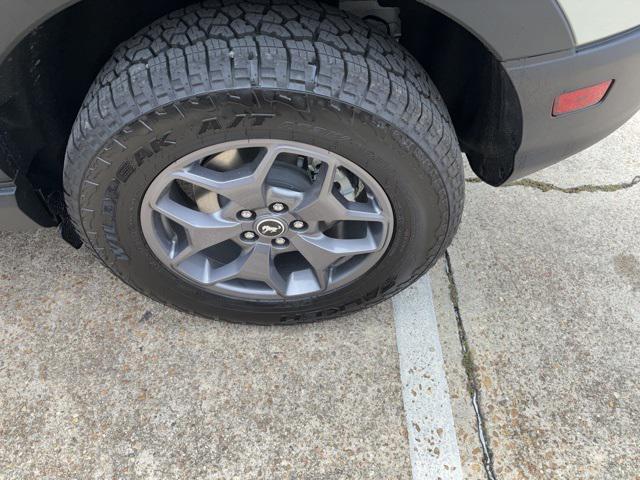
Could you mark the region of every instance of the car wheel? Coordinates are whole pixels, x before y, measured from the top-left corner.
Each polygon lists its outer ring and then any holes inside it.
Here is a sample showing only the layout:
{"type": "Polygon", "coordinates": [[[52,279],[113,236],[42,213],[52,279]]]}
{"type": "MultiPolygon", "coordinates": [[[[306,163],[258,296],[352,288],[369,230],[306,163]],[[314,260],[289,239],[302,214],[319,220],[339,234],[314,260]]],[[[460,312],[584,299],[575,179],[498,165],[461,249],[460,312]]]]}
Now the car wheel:
{"type": "Polygon", "coordinates": [[[118,48],[93,85],[76,120],[67,149],[64,172],[67,207],[79,235],[104,264],[133,288],[159,301],[199,315],[233,321],[265,324],[307,322],[338,316],[376,303],[403,289],[432,266],[451,241],[460,220],[464,194],[462,158],[444,103],[422,68],[397,42],[340,10],[309,1],[287,3],[203,3],[173,13],[153,23],[118,48]]]}

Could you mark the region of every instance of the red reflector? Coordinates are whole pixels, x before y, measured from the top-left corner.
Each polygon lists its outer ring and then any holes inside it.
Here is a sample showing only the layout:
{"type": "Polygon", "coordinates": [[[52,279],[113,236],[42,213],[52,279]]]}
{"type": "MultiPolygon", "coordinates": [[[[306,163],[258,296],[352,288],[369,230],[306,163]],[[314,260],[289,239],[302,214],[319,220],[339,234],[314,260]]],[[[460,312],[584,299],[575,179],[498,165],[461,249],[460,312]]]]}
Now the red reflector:
{"type": "Polygon", "coordinates": [[[601,102],[611,87],[613,80],[609,80],[598,84],[573,91],[561,94],[554,100],[553,109],[553,116],[557,116],[586,108],[601,102]]]}

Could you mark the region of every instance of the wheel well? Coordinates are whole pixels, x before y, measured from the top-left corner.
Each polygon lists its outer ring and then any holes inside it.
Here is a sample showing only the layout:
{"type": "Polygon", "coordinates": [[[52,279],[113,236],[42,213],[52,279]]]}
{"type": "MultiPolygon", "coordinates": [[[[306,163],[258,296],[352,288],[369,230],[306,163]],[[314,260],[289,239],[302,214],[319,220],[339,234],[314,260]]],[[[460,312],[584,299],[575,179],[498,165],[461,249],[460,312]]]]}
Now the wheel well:
{"type": "Polygon", "coordinates": [[[521,108],[517,93],[503,67],[490,50],[480,40],[459,24],[439,12],[424,5],[411,1],[401,7],[401,16],[403,33],[402,42],[427,71],[439,90],[447,106],[463,150],[466,154],[473,170],[481,179],[494,186],[502,184],[511,174],[515,154],[520,145],[522,134],[522,119],[521,108]]]}
{"type": "Polygon", "coordinates": [[[13,176],[18,172],[26,177],[47,200],[53,193],[62,191],[62,171],[66,146],[74,120],[93,81],[118,44],[132,36],[141,28],[163,15],[193,2],[189,0],[83,0],[54,15],[24,38],[5,59],[0,67],[0,129],[8,132],[8,147],[14,151],[12,165],[4,165],[13,176]]]}
{"type": "MultiPolygon", "coordinates": [[[[11,165],[3,165],[13,174],[20,172],[52,204],[52,196],[62,191],[62,170],[67,139],[79,108],[92,82],[117,45],[157,18],[173,10],[191,4],[192,0],[85,0],[71,6],[47,20],[19,43],[0,66],[0,129],[6,133],[5,149],[12,149],[11,165]]],[[[488,183],[499,185],[509,176],[513,165],[513,156],[520,143],[522,119],[517,94],[498,60],[478,39],[452,20],[436,11],[413,0],[381,1],[385,6],[399,6],[402,25],[402,42],[427,70],[440,91],[450,111],[457,134],[474,170],[488,183]]]]}

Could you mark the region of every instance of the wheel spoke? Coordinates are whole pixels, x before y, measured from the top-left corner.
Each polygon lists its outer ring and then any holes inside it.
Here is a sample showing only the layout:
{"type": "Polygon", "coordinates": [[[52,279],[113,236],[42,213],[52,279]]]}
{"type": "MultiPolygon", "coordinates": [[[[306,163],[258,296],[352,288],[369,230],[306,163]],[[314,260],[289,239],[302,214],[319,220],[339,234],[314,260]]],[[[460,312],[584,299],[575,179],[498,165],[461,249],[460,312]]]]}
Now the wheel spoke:
{"type": "Polygon", "coordinates": [[[293,210],[304,200],[304,193],[278,187],[269,186],[266,190],[266,203],[270,205],[277,202],[283,203],[293,210]]]}
{"type": "Polygon", "coordinates": [[[349,202],[337,196],[334,187],[334,183],[336,168],[324,162],[320,171],[311,189],[306,193],[300,205],[296,210],[297,214],[309,221],[323,221],[327,222],[344,221],[387,222],[385,217],[375,203],[371,197],[368,203],[349,202]]]}
{"type": "Polygon", "coordinates": [[[173,249],[169,256],[171,265],[175,266],[179,265],[199,251],[200,250],[195,248],[191,245],[187,245],[177,252],[173,249]]]}
{"type": "Polygon", "coordinates": [[[275,267],[271,247],[267,244],[257,243],[247,252],[243,254],[236,260],[231,263],[235,264],[236,271],[232,278],[261,281],[273,288],[276,293],[282,297],[286,296],[287,284],[286,280],[282,277],[275,267]]]}
{"type": "Polygon", "coordinates": [[[188,238],[188,245],[178,251],[172,250],[170,259],[173,265],[179,264],[197,252],[235,237],[241,233],[241,225],[237,222],[223,219],[220,211],[212,214],[197,211],[182,205],[165,195],[152,205],[152,209],[181,226],[184,230],[188,238]]]}
{"type": "Polygon", "coordinates": [[[173,173],[173,179],[181,180],[214,192],[227,198],[239,205],[243,205],[249,208],[257,208],[265,205],[265,188],[264,183],[268,173],[275,159],[280,152],[276,147],[261,150],[257,159],[243,167],[227,172],[220,172],[204,167],[197,163],[173,173]]]}
{"type": "Polygon", "coordinates": [[[245,259],[242,256],[227,264],[212,270],[208,273],[207,284],[213,284],[233,279],[238,277],[245,259]]]}
{"type": "Polygon", "coordinates": [[[368,254],[376,251],[380,248],[373,235],[368,228],[366,237],[359,239],[337,239],[329,237],[321,233],[310,235],[299,235],[291,237],[291,241],[295,248],[302,254],[313,269],[321,289],[325,289],[328,281],[330,267],[339,260],[346,257],[349,258],[361,254],[368,254]]]}
{"type": "Polygon", "coordinates": [[[379,209],[371,199],[368,203],[352,202],[342,201],[342,200],[333,196],[334,201],[340,205],[334,206],[335,220],[346,221],[352,221],[375,222],[385,223],[388,221],[379,209]]]}
{"type": "Polygon", "coordinates": [[[323,211],[323,203],[328,196],[332,196],[331,194],[333,187],[336,169],[333,164],[323,163],[313,184],[310,189],[306,192],[303,200],[297,209],[297,213],[301,216],[309,220],[319,220],[327,213],[323,211]]]}

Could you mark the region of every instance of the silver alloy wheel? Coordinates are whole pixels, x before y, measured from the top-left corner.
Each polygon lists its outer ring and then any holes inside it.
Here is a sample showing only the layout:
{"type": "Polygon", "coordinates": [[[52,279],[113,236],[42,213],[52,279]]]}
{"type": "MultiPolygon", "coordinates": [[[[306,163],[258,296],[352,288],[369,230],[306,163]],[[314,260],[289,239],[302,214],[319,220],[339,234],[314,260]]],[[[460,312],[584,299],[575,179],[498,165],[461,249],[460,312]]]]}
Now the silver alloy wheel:
{"type": "Polygon", "coordinates": [[[387,249],[393,230],[393,212],[386,194],[372,176],[351,161],[328,151],[302,143],[264,139],[226,142],[199,150],[176,161],[160,173],[149,186],[142,202],[140,216],[143,233],[149,246],[159,260],[171,270],[202,288],[237,298],[276,299],[324,293],[353,281],[374,266],[387,249]],[[303,222],[304,228],[293,227],[294,222],[303,222]],[[254,213],[247,219],[247,211],[254,213]]]}

